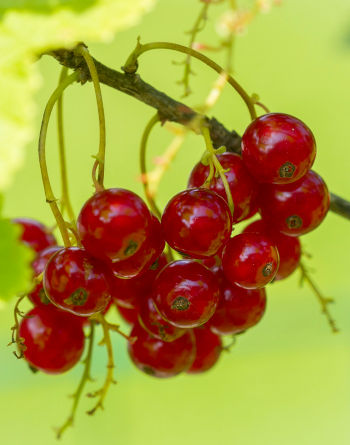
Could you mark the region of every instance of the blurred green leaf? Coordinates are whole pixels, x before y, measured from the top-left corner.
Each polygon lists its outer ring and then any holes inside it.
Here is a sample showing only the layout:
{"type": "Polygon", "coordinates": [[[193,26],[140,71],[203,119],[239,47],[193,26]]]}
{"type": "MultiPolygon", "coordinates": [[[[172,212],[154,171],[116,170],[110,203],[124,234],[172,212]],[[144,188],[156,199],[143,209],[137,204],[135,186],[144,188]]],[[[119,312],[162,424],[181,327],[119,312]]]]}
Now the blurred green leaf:
{"type": "Polygon", "coordinates": [[[81,11],[88,8],[94,4],[98,0],[2,0],[0,7],[0,15],[5,12],[9,10],[29,10],[33,12],[47,13],[60,8],[67,8],[78,11],[81,11]]]}

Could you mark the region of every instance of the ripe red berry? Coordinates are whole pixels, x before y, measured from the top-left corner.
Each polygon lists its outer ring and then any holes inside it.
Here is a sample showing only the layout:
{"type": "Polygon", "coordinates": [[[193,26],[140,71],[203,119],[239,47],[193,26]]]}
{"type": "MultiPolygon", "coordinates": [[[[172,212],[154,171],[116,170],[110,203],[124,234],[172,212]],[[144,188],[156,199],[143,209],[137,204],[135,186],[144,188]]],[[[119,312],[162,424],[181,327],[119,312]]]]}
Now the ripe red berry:
{"type": "MultiPolygon", "coordinates": [[[[226,171],[225,173],[230,189],[234,204],[233,221],[234,224],[243,220],[253,215],[258,209],[257,203],[258,189],[257,184],[248,171],[239,155],[232,153],[225,153],[217,156],[220,163],[226,171]]],[[[189,178],[188,187],[199,187],[203,185],[209,174],[209,167],[199,162],[193,169],[189,178]]],[[[214,175],[209,188],[214,191],[227,200],[227,196],[225,190],[222,180],[220,176],[216,177],[214,175]]]]}
{"type": "Polygon", "coordinates": [[[145,241],[149,234],[149,227],[151,223],[151,215],[147,207],[141,198],[134,193],[124,189],[114,188],[99,192],[92,196],[84,205],[80,212],[77,223],[78,232],[82,243],[88,252],[97,257],[114,261],[118,261],[126,259],[137,253],[145,241]]]}
{"type": "Polygon", "coordinates": [[[257,324],[261,319],[264,314],[266,307],[266,294],[264,288],[258,289],[245,289],[230,283],[227,280],[223,280],[221,286],[221,298],[215,313],[208,323],[214,333],[221,335],[230,335],[240,333],[257,324]]]}
{"type": "Polygon", "coordinates": [[[202,188],[184,190],[172,198],[168,203],[164,211],[162,218],[162,226],[165,239],[172,248],[181,252],[194,258],[203,258],[215,255],[222,246],[229,239],[232,228],[232,220],[230,211],[228,205],[224,199],[215,192],[202,188]]]}
{"type": "Polygon", "coordinates": [[[84,334],[82,326],[81,319],[66,312],[60,311],[51,306],[46,308],[40,307],[35,307],[22,319],[19,330],[19,334],[24,340],[25,349],[24,356],[30,365],[46,373],[53,374],[62,373],[70,369],[80,360],[84,347],[84,334]]]}
{"type": "Polygon", "coordinates": [[[157,311],[152,298],[149,296],[144,298],[140,305],[138,320],[141,326],[152,336],[166,342],[170,342],[175,340],[180,337],[185,333],[185,329],[180,328],[172,325],[163,319],[157,311]]]}
{"type": "Polygon", "coordinates": [[[208,321],[215,311],[220,296],[219,284],[214,274],[204,266],[195,260],[181,260],[170,263],[162,269],[155,281],[153,287],[153,298],[157,309],[164,319],[175,326],[185,328],[197,327],[208,321]]]}
{"type": "Polygon", "coordinates": [[[299,236],[309,232],[317,227],[324,219],[328,211],[330,202],[329,193],[326,184],[318,174],[313,171],[309,171],[305,176],[298,181],[291,184],[279,185],[266,184],[261,186],[259,199],[260,203],[260,210],[262,217],[268,226],[289,236],[299,236]]]}
{"type": "Polygon", "coordinates": [[[137,323],[132,330],[130,336],[137,338],[135,342],[128,342],[128,348],[129,356],[135,365],[142,371],[151,376],[162,378],[171,377],[187,370],[192,364],[195,357],[195,343],[192,331],[188,331],[179,338],[171,342],[165,342],[151,336],[140,326],[137,323]]]}
{"type": "Polygon", "coordinates": [[[186,373],[194,374],[201,373],[207,371],[215,365],[219,358],[222,351],[222,343],[221,338],[217,334],[213,333],[208,325],[204,325],[194,329],[193,332],[195,337],[196,349],[196,356],[194,361],[192,365],[186,373]]]}
{"type": "Polygon", "coordinates": [[[254,178],[260,182],[280,184],[284,184],[293,182],[303,177],[312,166],[316,155],[316,148],[314,136],[311,131],[305,124],[295,117],[286,114],[278,113],[270,113],[259,117],[250,124],[242,137],[242,155],[243,161],[254,178]]]}
{"type": "Polygon", "coordinates": [[[104,264],[92,257],[83,249],[76,247],[70,247],[61,250],[52,256],[48,262],[44,272],[43,282],[45,291],[47,296],[51,302],[61,309],[68,311],[76,315],[89,316],[93,314],[104,310],[109,302],[110,298],[110,293],[109,286],[104,271],[104,264]]]}
{"type": "Polygon", "coordinates": [[[138,308],[127,308],[117,305],[116,305],[118,313],[122,318],[124,321],[131,325],[134,325],[138,320],[138,308]]]}
{"type": "Polygon", "coordinates": [[[16,218],[11,221],[22,226],[23,231],[21,237],[22,242],[37,252],[44,250],[46,248],[57,244],[55,238],[46,226],[39,222],[35,220],[27,218],[16,218]]]}
{"type": "Polygon", "coordinates": [[[281,280],[291,275],[299,265],[301,254],[301,245],[298,237],[292,237],[269,229],[263,220],[257,220],[246,227],[242,233],[255,232],[268,236],[276,247],[279,253],[280,262],[279,265],[275,280],[281,280]]]}
{"type": "Polygon", "coordinates": [[[277,272],[279,261],[278,251],[269,238],[263,235],[256,233],[244,233],[234,237],[229,240],[224,249],[222,258],[223,270],[225,276],[232,284],[236,284],[244,288],[250,288],[254,289],[263,287],[273,280],[277,272]]]}

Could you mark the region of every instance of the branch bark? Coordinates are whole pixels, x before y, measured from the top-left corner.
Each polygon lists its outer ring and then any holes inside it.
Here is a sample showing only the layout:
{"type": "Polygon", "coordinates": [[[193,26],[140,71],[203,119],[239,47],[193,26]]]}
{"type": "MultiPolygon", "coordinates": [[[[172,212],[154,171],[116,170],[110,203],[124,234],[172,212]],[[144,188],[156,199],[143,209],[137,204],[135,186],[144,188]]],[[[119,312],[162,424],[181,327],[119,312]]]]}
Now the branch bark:
{"type": "MultiPolygon", "coordinates": [[[[104,84],[131,96],[157,110],[162,121],[170,121],[185,125],[189,125],[195,118],[200,116],[197,112],[183,103],[175,100],[146,82],[137,74],[132,74],[122,73],[106,66],[95,59],[94,59],[100,82],[104,84]]],[[[228,151],[237,153],[241,153],[241,138],[237,132],[233,130],[229,130],[214,117],[204,117],[208,125],[212,141],[215,148],[225,146],[228,151]]],[[[89,70],[82,56],[75,53],[74,50],[67,50],[63,49],[50,52],[47,54],[54,57],[60,64],[80,73],[80,81],[84,83],[91,80],[89,70]]],[[[330,210],[341,216],[350,220],[350,202],[332,193],[330,210]]]]}

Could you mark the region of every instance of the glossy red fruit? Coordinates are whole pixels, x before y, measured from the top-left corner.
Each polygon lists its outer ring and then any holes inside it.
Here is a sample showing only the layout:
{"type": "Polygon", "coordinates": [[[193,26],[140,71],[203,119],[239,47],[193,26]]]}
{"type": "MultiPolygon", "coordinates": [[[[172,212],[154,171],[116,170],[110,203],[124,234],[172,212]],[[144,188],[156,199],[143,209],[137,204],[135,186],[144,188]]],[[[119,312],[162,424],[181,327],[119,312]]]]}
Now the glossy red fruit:
{"type": "Polygon", "coordinates": [[[157,309],[164,319],[175,326],[183,328],[197,327],[207,322],[215,311],[219,299],[220,293],[218,280],[212,272],[200,263],[194,260],[181,260],[170,263],[162,269],[155,281],[153,287],[153,298],[157,309]]]}
{"type": "Polygon", "coordinates": [[[52,256],[48,262],[44,272],[43,281],[45,291],[47,296],[53,304],[59,308],[81,316],[89,316],[93,314],[104,310],[108,304],[111,297],[108,282],[104,272],[104,264],[94,258],[83,249],[76,247],[70,247],[61,250],[52,256]]]}
{"type": "Polygon", "coordinates": [[[225,276],[232,284],[236,284],[244,288],[250,288],[254,289],[263,287],[273,280],[277,272],[279,263],[279,256],[276,248],[267,236],[256,233],[244,233],[234,237],[229,240],[224,249],[222,258],[223,270],[225,276]]]}
{"type": "Polygon", "coordinates": [[[194,361],[192,365],[186,373],[194,374],[201,373],[207,371],[215,365],[219,358],[222,351],[222,343],[221,338],[217,334],[213,333],[208,325],[204,325],[193,330],[195,338],[196,348],[196,356],[194,361]]]}
{"type": "Polygon", "coordinates": [[[329,209],[330,199],[328,189],[324,181],[318,174],[313,171],[309,171],[304,177],[295,183],[282,185],[263,185],[260,190],[260,212],[267,225],[275,230],[290,236],[299,236],[309,232],[318,227],[325,217],[329,209]]]}
{"type": "Polygon", "coordinates": [[[172,325],[163,319],[157,311],[152,298],[149,296],[141,302],[138,317],[139,324],[152,336],[156,338],[166,342],[170,342],[175,340],[180,337],[185,333],[185,329],[180,328],[172,325]]]}
{"type": "Polygon", "coordinates": [[[11,221],[22,226],[23,231],[21,237],[22,242],[37,252],[44,250],[46,248],[57,244],[55,238],[52,234],[48,228],[41,223],[35,220],[27,218],[16,218],[11,221]]]}
{"type": "Polygon", "coordinates": [[[127,259],[138,252],[149,235],[149,229],[152,217],[146,205],[141,198],[134,193],[125,189],[115,188],[111,188],[97,193],[90,198],[84,205],[80,212],[77,223],[78,233],[83,245],[92,255],[102,259],[108,259],[114,262],[127,259]]]}
{"type": "Polygon", "coordinates": [[[118,313],[122,318],[124,321],[131,325],[133,325],[138,322],[138,308],[127,308],[117,305],[116,305],[118,313]]]}
{"type": "Polygon", "coordinates": [[[305,175],[312,166],[316,155],[316,146],[314,137],[310,129],[300,120],[292,116],[281,113],[270,113],[259,117],[250,124],[242,137],[242,158],[249,171],[257,181],[267,183],[284,184],[296,181],[305,175]]]}
{"type": "Polygon", "coordinates": [[[149,375],[160,378],[172,377],[186,371],[192,364],[195,357],[195,344],[193,335],[191,331],[187,331],[184,335],[172,342],[164,342],[151,336],[140,326],[137,324],[133,327],[130,336],[138,339],[133,343],[129,342],[128,347],[129,356],[133,362],[140,370],[149,375]]]}
{"type": "Polygon", "coordinates": [[[275,277],[275,281],[284,279],[293,273],[299,265],[301,254],[301,244],[298,237],[292,237],[269,229],[263,220],[257,220],[246,227],[243,231],[243,233],[254,232],[266,235],[271,239],[272,243],[276,246],[279,253],[280,262],[279,264],[278,271],[275,277]]]}
{"type": "MultiPolygon", "coordinates": [[[[251,216],[258,211],[257,199],[258,195],[258,186],[248,171],[241,158],[238,154],[230,153],[225,153],[217,156],[220,163],[226,171],[225,173],[230,189],[234,204],[233,223],[239,222],[251,216]]],[[[203,185],[209,174],[209,167],[199,162],[193,169],[189,178],[188,187],[199,187],[203,185]]],[[[209,188],[214,191],[227,200],[227,196],[225,190],[222,180],[220,176],[216,177],[214,175],[209,188]]]]}
{"type": "Polygon", "coordinates": [[[165,239],[172,248],[181,252],[194,258],[203,258],[215,255],[218,251],[226,242],[229,238],[232,230],[232,218],[228,205],[224,199],[214,192],[203,188],[196,188],[183,191],[173,197],[168,203],[164,211],[162,218],[162,226],[165,239]]]}
{"type": "MultiPolygon", "coordinates": [[[[33,275],[33,279],[36,279],[44,270],[47,263],[54,253],[64,248],[60,246],[51,246],[39,252],[36,258],[32,263],[33,275]]],[[[36,306],[45,306],[52,303],[47,297],[44,290],[42,281],[36,284],[34,288],[28,295],[28,297],[32,302],[36,306]]]]}
{"type": "Polygon", "coordinates": [[[151,223],[149,236],[136,253],[129,258],[111,264],[111,269],[114,275],[121,278],[133,278],[152,266],[152,265],[162,253],[165,246],[165,242],[163,237],[161,225],[157,218],[153,214],[151,223]]]}
{"type": "Polygon", "coordinates": [[[266,306],[266,294],[264,288],[258,289],[245,289],[230,283],[226,280],[223,280],[221,286],[221,298],[215,313],[208,323],[214,333],[221,335],[230,335],[240,333],[257,324],[261,319],[265,312],[266,306]]]}
{"type": "Polygon", "coordinates": [[[24,340],[25,347],[24,356],[28,363],[35,368],[50,374],[58,374],[69,370],[80,360],[84,347],[84,334],[82,326],[81,319],[66,312],[56,310],[53,306],[44,308],[42,307],[35,307],[22,319],[19,330],[19,334],[24,340]]]}

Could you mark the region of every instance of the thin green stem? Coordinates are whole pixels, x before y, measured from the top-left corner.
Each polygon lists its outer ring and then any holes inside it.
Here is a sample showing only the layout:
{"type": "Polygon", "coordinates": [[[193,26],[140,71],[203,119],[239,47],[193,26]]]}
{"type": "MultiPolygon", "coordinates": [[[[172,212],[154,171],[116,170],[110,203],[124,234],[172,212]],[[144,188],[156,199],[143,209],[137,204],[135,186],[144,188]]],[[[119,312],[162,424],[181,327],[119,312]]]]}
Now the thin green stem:
{"type": "Polygon", "coordinates": [[[82,55],[88,67],[94,87],[98,111],[99,121],[100,136],[99,145],[99,149],[96,157],[98,165],[98,173],[97,182],[99,186],[98,189],[103,189],[104,175],[105,158],[106,136],[105,120],[104,109],[101,90],[98,74],[94,61],[92,57],[86,47],[82,44],[77,46],[77,52],[82,55]]]}
{"type": "MultiPolygon", "coordinates": [[[[64,136],[63,115],[63,92],[57,100],[57,130],[58,134],[59,156],[60,163],[61,183],[61,213],[63,213],[66,209],[69,220],[74,224],[75,218],[72,206],[70,201],[68,187],[68,183],[66,163],[65,146],[64,136]]],[[[59,80],[60,85],[67,76],[68,70],[69,68],[63,67],[62,68],[59,80]]]]}
{"type": "MultiPolygon", "coordinates": [[[[148,51],[158,49],[167,49],[184,53],[201,61],[210,67],[219,74],[227,72],[219,65],[210,58],[191,48],[177,44],[166,42],[154,42],[142,45],[139,41],[135,49],[128,58],[123,68],[126,73],[132,74],[136,72],[138,67],[137,61],[139,56],[148,51]]],[[[249,95],[231,75],[227,75],[227,81],[238,93],[246,104],[252,120],[256,119],[257,115],[255,110],[254,103],[249,95]]]]}
{"type": "Polygon", "coordinates": [[[140,146],[140,166],[142,182],[144,189],[145,195],[148,203],[153,213],[159,218],[161,218],[161,213],[156,204],[149,190],[149,186],[147,174],[146,161],[146,152],[149,136],[153,128],[159,121],[159,116],[157,112],[150,120],[146,126],[143,133],[140,146]]]}
{"type": "Polygon", "coordinates": [[[65,89],[79,78],[79,72],[74,72],[63,80],[62,83],[58,86],[49,99],[44,111],[40,133],[38,150],[39,152],[39,160],[45,195],[47,203],[48,202],[53,213],[62,236],[65,247],[71,246],[68,232],[62,215],[58,207],[57,200],[54,196],[50,182],[47,168],[45,147],[46,143],[47,131],[50,118],[53,108],[55,104],[65,89]]]}

